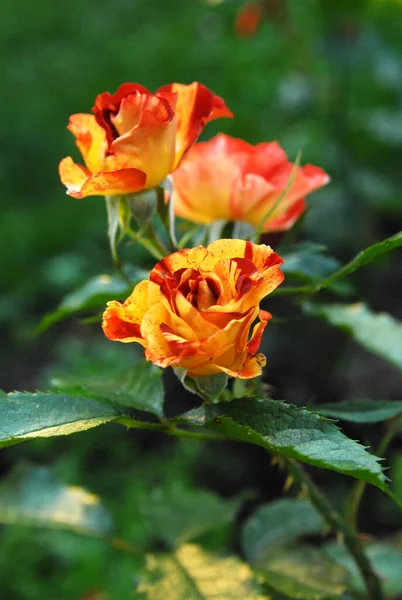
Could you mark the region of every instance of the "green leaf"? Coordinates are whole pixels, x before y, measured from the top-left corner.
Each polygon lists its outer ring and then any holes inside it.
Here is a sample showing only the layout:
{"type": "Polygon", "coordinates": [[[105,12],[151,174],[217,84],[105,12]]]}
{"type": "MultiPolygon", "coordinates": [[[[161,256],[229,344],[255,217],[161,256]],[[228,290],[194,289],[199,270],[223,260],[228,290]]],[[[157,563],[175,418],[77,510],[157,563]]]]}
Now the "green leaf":
{"type": "MultiPolygon", "coordinates": [[[[374,543],[366,545],[365,550],[367,556],[381,581],[385,596],[388,598],[393,598],[402,594],[402,579],[401,575],[402,555],[402,549],[389,542],[383,542],[381,543],[374,543]]],[[[335,561],[348,570],[350,578],[350,587],[359,594],[365,594],[366,590],[366,586],[355,563],[346,550],[341,546],[335,543],[330,543],[325,546],[323,550],[335,561]]]]}
{"type": "Polygon", "coordinates": [[[343,593],[346,589],[348,574],[345,568],[329,559],[320,549],[305,546],[294,549],[281,550],[267,560],[264,564],[258,568],[258,572],[269,586],[282,593],[290,596],[295,599],[310,600],[337,600],[343,597],[343,593]]]}
{"type": "Polygon", "coordinates": [[[26,439],[38,437],[48,437],[66,435],[81,431],[112,421],[120,416],[119,412],[112,406],[84,397],[77,397],[54,393],[30,393],[14,392],[7,395],[3,393],[0,397],[0,448],[26,439]]]}
{"type": "Polygon", "coordinates": [[[230,439],[243,441],[264,447],[274,454],[295,459],[318,467],[325,468],[349,475],[370,483],[389,493],[385,483],[386,479],[382,471],[378,458],[368,453],[364,447],[344,435],[334,423],[312,412],[272,399],[245,398],[217,405],[205,405],[181,416],[181,421],[197,426],[203,426],[219,432],[230,439]]]}
{"type": "Polygon", "coordinates": [[[173,371],[185,389],[190,392],[198,395],[207,402],[218,402],[222,394],[227,387],[228,377],[227,375],[223,373],[201,378],[194,378],[187,375],[187,370],[181,367],[175,367],[173,371]]]}
{"type": "Polygon", "coordinates": [[[142,518],[153,538],[165,541],[171,547],[193,540],[211,530],[216,529],[233,522],[242,501],[241,499],[225,500],[207,491],[188,488],[178,482],[174,482],[167,488],[154,487],[147,495],[146,500],[141,508],[142,518]]]}
{"type": "Polygon", "coordinates": [[[48,469],[24,465],[16,469],[0,486],[0,523],[57,528],[66,528],[80,533],[96,535],[107,535],[113,531],[113,523],[111,517],[96,495],[90,493],[79,487],[64,485],[56,479],[48,469]]]}
{"type": "Polygon", "coordinates": [[[261,564],[271,554],[277,552],[278,548],[294,541],[297,537],[308,534],[320,533],[324,530],[325,524],[322,518],[306,499],[280,499],[269,504],[263,505],[247,520],[242,531],[242,547],[247,560],[254,564],[261,564]]]}
{"type": "Polygon", "coordinates": [[[309,282],[321,280],[337,270],[341,263],[336,259],[325,254],[327,248],[323,245],[304,241],[288,248],[284,248],[280,253],[285,262],[281,268],[285,275],[309,282]]]}
{"type": "MultiPolygon", "coordinates": [[[[327,288],[332,289],[340,293],[350,293],[350,288],[339,288],[339,282],[360,268],[367,265],[383,254],[387,253],[402,245],[402,231],[393,236],[371,246],[360,252],[347,264],[324,278],[296,290],[299,292],[310,293],[315,293],[322,289],[327,288]]],[[[283,269],[285,273],[289,267],[289,258],[286,266],[286,260],[283,269]]],[[[292,257],[290,257],[290,267],[295,269],[295,266],[292,267],[292,257]]],[[[281,289],[283,294],[286,288],[279,288],[278,295],[281,289]]]]}
{"type": "Polygon", "coordinates": [[[321,405],[313,405],[310,409],[317,412],[322,415],[335,418],[357,423],[375,423],[383,421],[402,414],[402,401],[384,401],[363,400],[359,401],[323,404],[321,405]]]}
{"type": "Polygon", "coordinates": [[[195,379],[187,375],[187,370],[182,367],[177,367],[172,370],[176,376],[186,390],[194,394],[198,394],[198,389],[197,384],[195,379]]]}
{"type": "MultiPolygon", "coordinates": [[[[90,279],[81,287],[66,296],[55,310],[49,313],[44,316],[36,331],[40,333],[44,331],[52,325],[64,319],[87,310],[104,309],[106,302],[113,299],[124,299],[130,294],[132,290],[122,278],[120,274],[112,275],[102,274],[90,279]]],[[[129,276],[134,286],[140,281],[147,278],[149,274],[145,269],[138,268],[129,270],[129,276]]]]}
{"type": "Polygon", "coordinates": [[[331,283],[344,278],[360,268],[367,265],[380,256],[391,251],[396,248],[402,245],[402,231],[380,242],[376,243],[360,252],[347,264],[324,280],[321,284],[322,287],[328,287],[331,283]]]}
{"type": "Polygon", "coordinates": [[[151,554],[147,556],[144,576],[137,589],[140,598],[154,600],[275,600],[270,596],[264,595],[260,585],[247,565],[234,556],[223,557],[209,553],[196,545],[183,545],[176,552],[169,554],[151,554]]]}
{"type": "Polygon", "coordinates": [[[246,380],[242,379],[234,379],[232,389],[232,394],[233,398],[257,397],[264,395],[263,389],[263,385],[260,377],[254,377],[256,378],[246,380]]]}
{"type": "Polygon", "coordinates": [[[58,391],[68,394],[77,395],[114,402],[122,405],[151,413],[159,417],[163,417],[164,391],[162,379],[163,370],[144,360],[130,367],[101,374],[79,377],[70,377],[54,378],[51,385],[58,391]]]}
{"type": "Polygon", "coordinates": [[[378,355],[402,369],[402,323],[385,313],[373,313],[364,303],[348,304],[317,304],[305,303],[304,308],[306,313],[320,317],[337,327],[344,330],[368,350],[378,355]]]}
{"type": "Polygon", "coordinates": [[[228,377],[225,373],[221,373],[206,377],[196,378],[194,379],[199,395],[207,401],[210,402],[218,402],[221,396],[222,392],[226,389],[228,381],[228,377]]]}

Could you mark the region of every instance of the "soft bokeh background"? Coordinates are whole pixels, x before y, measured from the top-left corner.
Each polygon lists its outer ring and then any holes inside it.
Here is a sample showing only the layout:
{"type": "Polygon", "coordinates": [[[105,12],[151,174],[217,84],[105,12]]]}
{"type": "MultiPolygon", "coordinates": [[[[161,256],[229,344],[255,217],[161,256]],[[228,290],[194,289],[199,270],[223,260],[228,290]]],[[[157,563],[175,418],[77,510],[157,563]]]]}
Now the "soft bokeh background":
{"type": "MultiPolygon", "coordinates": [[[[221,130],[254,143],[278,139],[293,159],[301,148],[303,161],[318,164],[332,176],[332,183],[311,198],[311,207],[300,233],[302,238],[326,244],[331,254],[344,261],[366,245],[402,229],[402,2],[388,0],[264,0],[265,16],[254,37],[240,37],[233,29],[242,0],[135,0],[50,2],[45,0],[3,0],[0,27],[2,87],[0,132],[2,143],[1,169],[3,205],[0,232],[2,242],[0,318],[3,390],[45,388],[51,373],[91,371],[94,361],[99,367],[131,362],[131,348],[114,345],[103,338],[98,325],[81,325],[76,319],[60,324],[39,337],[33,333],[41,317],[90,276],[113,270],[107,246],[104,204],[101,198],[75,200],[66,196],[57,174],[58,161],[68,154],[78,157],[72,137],[65,128],[70,113],[90,111],[95,95],[105,90],[114,91],[122,81],[135,81],[153,89],[172,81],[187,83],[198,79],[224,98],[236,117],[207,125],[204,139],[221,130]]],[[[121,531],[138,543],[145,540],[151,547],[156,535],[147,531],[142,507],[152,486],[165,491],[173,485],[208,488],[228,498],[249,488],[255,497],[245,509],[280,494],[284,476],[275,468],[268,468],[264,452],[238,445],[204,445],[179,443],[149,434],[130,434],[112,425],[68,438],[24,444],[0,452],[0,472],[4,475],[22,461],[51,466],[63,482],[79,485],[101,495],[114,514],[121,531]]],[[[300,404],[365,396],[388,399],[400,398],[402,378],[393,367],[361,350],[344,336],[313,320],[269,325],[265,347],[268,358],[266,380],[275,396],[300,404]]],[[[113,600],[127,599],[138,559],[131,559],[105,544],[64,534],[5,527],[0,530],[0,592],[8,600],[89,598],[95,590],[105,590],[113,600]]],[[[402,267],[398,251],[353,279],[371,308],[402,317],[402,267]]],[[[364,505],[363,525],[373,535],[394,529],[395,515],[373,491],[364,505]]],[[[318,480],[336,500],[348,482],[319,472],[318,480]]],[[[350,436],[375,443],[379,431],[348,429],[350,436]]],[[[282,315],[279,299],[269,305],[273,313],[282,315]]],[[[172,399],[179,389],[168,379],[172,399]]]]}

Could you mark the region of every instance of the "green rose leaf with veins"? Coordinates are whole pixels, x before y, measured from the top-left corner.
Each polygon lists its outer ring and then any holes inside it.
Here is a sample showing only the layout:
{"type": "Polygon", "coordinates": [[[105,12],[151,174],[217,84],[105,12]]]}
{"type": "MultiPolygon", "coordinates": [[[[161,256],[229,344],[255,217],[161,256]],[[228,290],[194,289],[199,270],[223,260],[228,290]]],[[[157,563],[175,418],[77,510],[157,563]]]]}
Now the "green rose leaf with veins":
{"type": "Polygon", "coordinates": [[[263,446],[273,454],[301,461],[314,466],[333,470],[370,483],[389,493],[386,483],[386,478],[377,457],[369,453],[363,446],[344,435],[334,423],[312,412],[283,402],[265,398],[246,398],[214,405],[205,405],[182,415],[177,421],[218,431],[227,438],[263,446]]]}

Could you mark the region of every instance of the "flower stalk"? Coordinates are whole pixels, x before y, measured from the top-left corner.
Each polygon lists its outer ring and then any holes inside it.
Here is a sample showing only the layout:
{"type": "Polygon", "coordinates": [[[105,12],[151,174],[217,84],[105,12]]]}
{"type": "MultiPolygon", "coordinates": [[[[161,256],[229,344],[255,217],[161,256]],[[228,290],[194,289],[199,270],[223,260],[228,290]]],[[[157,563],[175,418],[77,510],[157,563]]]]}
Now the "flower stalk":
{"type": "MultiPolygon", "coordinates": [[[[356,530],[358,525],[358,517],[360,505],[367,485],[365,481],[360,480],[355,482],[350,494],[345,504],[345,519],[349,524],[353,528],[356,530]]],[[[375,454],[381,458],[386,452],[395,435],[400,429],[401,423],[401,419],[395,419],[390,425],[379,444],[375,454]]]]}
{"type": "Polygon", "coordinates": [[[286,459],[286,464],[289,472],[293,479],[306,494],[311,503],[323,517],[330,527],[342,536],[344,543],[355,562],[364,581],[366,586],[369,600],[385,600],[381,584],[378,577],[365,553],[364,548],[355,529],[338,513],[312,481],[299,463],[290,459],[286,459]]]}

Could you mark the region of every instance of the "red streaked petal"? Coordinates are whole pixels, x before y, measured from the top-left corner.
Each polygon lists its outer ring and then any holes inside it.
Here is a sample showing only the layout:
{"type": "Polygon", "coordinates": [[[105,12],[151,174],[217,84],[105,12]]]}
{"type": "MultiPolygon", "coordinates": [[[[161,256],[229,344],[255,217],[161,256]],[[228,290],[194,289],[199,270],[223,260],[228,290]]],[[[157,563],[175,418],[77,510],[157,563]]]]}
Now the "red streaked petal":
{"type": "Polygon", "coordinates": [[[254,264],[257,269],[261,272],[275,265],[282,265],[283,259],[268,246],[264,244],[253,244],[252,242],[236,239],[221,239],[209,244],[207,248],[208,252],[208,257],[202,263],[202,268],[213,270],[214,265],[220,260],[227,259],[244,258],[254,264]]]}
{"type": "Polygon", "coordinates": [[[267,220],[263,228],[266,232],[278,232],[285,231],[291,228],[305,211],[306,209],[306,202],[304,198],[301,198],[293,203],[291,206],[284,210],[279,211],[267,220]]]}
{"type": "Polygon", "coordinates": [[[177,167],[184,154],[195,141],[200,134],[205,125],[210,121],[222,117],[233,117],[233,113],[227,108],[223,99],[217,96],[206,87],[196,81],[189,85],[174,83],[160,88],[157,92],[158,96],[165,97],[169,101],[171,98],[172,94],[177,94],[176,106],[175,111],[178,119],[176,141],[176,157],[173,169],[177,167]]]}
{"type": "Polygon", "coordinates": [[[251,338],[247,345],[248,352],[253,355],[257,353],[260,345],[263,333],[268,322],[272,317],[271,313],[266,311],[260,310],[258,315],[260,322],[254,327],[251,338]]]}
{"type": "Polygon", "coordinates": [[[59,164],[59,174],[61,181],[67,188],[67,194],[80,199],[82,197],[81,190],[84,181],[91,176],[90,172],[83,166],[75,163],[71,157],[65,157],[59,164]]]}
{"type": "Polygon", "coordinates": [[[264,204],[266,199],[271,197],[276,190],[275,186],[261,176],[251,173],[247,173],[244,177],[242,183],[238,190],[238,194],[233,194],[230,206],[230,213],[233,220],[247,221],[256,226],[259,224],[259,216],[260,212],[259,207],[264,204]]]}
{"type": "Polygon", "coordinates": [[[66,157],[59,163],[59,172],[61,181],[67,188],[67,194],[76,198],[81,198],[93,195],[116,195],[133,193],[144,188],[146,177],[144,173],[136,169],[124,169],[114,172],[98,173],[93,175],[86,169],[82,166],[75,163],[71,157],[66,157]]]}
{"type": "Polygon", "coordinates": [[[310,164],[308,164],[301,168],[302,173],[305,179],[308,183],[310,190],[308,191],[313,191],[325,185],[330,182],[330,178],[328,174],[320,168],[310,164]]]}
{"type": "Polygon", "coordinates": [[[256,145],[249,154],[249,157],[246,169],[246,173],[252,173],[263,177],[269,180],[273,172],[282,165],[286,165],[288,161],[286,153],[277,141],[271,142],[263,142],[256,145]]]}
{"type": "Polygon", "coordinates": [[[150,280],[160,285],[168,274],[170,275],[181,269],[193,268],[198,270],[198,268],[207,255],[207,250],[202,245],[192,249],[186,249],[180,250],[161,260],[152,270],[150,274],[150,280]]]}
{"type": "MultiPolygon", "coordinates": [[[[188,151],[180,165],[172,174],[174,186],[173,199],[176,215],[197,223],[208,223],[218,220],[244,221],[256,227],[273,207],[286,189],[295,166],[289,161],[285,152],[277,142],[266,142],[253,146],[242,140],[223,134],[219,134],[209,141],[196,144],[188,151]]],[[[279,231],[289,229],[304,210],[303,197],[329,182],[329,176],[321,169],[312,165],[297,168],[292,185],[281,202],[269,216],[264,225],[265,231],[279,231]]]]}
{"type": "Polygon", "coordinates": [[[129,95],[151,95],[151,93],[144,87],[138,84],[124,83],[118,89],[115,94],[112,95],[108,92],[104,92],[96,97],[95,103],[92,109],[97,122],[105,131],[108,143],[110,145],[116,137],[116,133],[110,120],[110,116],[114,115],[118,112],[120,103],[123,99],[129,95]]]}
{"type": "Polygon", "coordinates": [[[147,341],[146,352],[146,359],[151,361],[155,364],[164,368],[169,366],[178,364],[179,358],[171,352],[169,345],[162,332],[161,326],[169,320],[169,313],[160,301],[150,308],[145,315],[141,324],[141,333],[147,341]]]}
{"type": "Polygon", "coordinates": [[[67,128],[76,138],[76,144],[82,155],[86,165],[90,172],[94,173],[101,169],[107,147],[106,134],[105,132],[96,121],[94,115],[82,113],[70,115],[68,127],[67,128]]]}
{"type": "Polygon", "coordinates": [[[110,110],[112,106],[117,107],[123,98],[127,97],[128,95],[147,94],[151,95],[151,92],[146,88],[140,84],[130,83],[127,82],[120,85],[116,92],[113,95],[108,92],[103,92],[96,97],[94,106],[91,111],[97,116],[97,115],[104,110],[110,110]]]}
{"type": "Polygon", "coordinates": [[[174,117],[174,112],[167,100],[148,94],[139,94],[135,95],[130,95],[122,99],[120,104],[118,113],[110,118],[117,131],[120,136],[126,134],[135,127],[152,129],[171,122],[174,117]]]}
{"type": "Polygon", "coordinates": [[[144,188],[146,180],[146,174],[136,169],[123,169],[115,172],[98,173],[91,176],[83,182],[81,189],[81,197],[96,195],[116,195],[133,193],[144,188]]]}
{"type": "Polygon", "coordinates": [[[116,301],[111,301],[107,303],[107,308],[103,314],[102,327],[107,338],[113,341],[119,341],[124,343],[139,342],[145,347],[146,343],[141,334],[140,327],[140,323],[132,321],[128,316],[123,305],[116,301]]]}
{"type": "Polygon", "coordinates": [[[105,336],[114,341],[120,341],[124,343],[138,342],[145,346],[146,342],[141,334],[140,327],[143,319],[150,306],[158,302],[160,296],[158,287],[146,280],[144,280],[137,284],[129,297],[122,303],[115,301],[109,301],[103,315],[102,326],[105,336]]]}
{"type": "Polygon", "coordinates": [[[229,218],[233,194],[238,195],[238,191],[241,187],[241,181],[242,175],[240,167],[227,157],[217,155],[213,161],[208,149],[208,154],[205,159],[201,147],[209,144],[200,143],[192,147],[184,158],[178,169],[172,173],[173,187],[173,204],[176,215],[197,223],[208,223],[229,218]]]}
{"type": "Polygon", "coordinates": [[[117,161],[128,161],[130,166],[146,173],[146,188],[154,187],[160,184],[171,171],[175,158],[176,118],[170,106],[165,99],[152,96],[139,96],[128,98],[122,101],[120,110],[116,117],[110,117],[119,133],[123,133],[112,142],[111,147],[117,161]]]}

